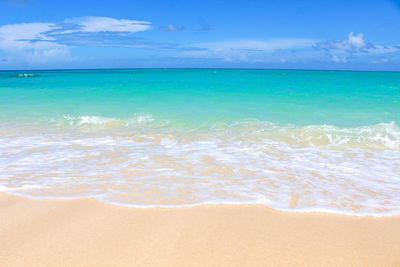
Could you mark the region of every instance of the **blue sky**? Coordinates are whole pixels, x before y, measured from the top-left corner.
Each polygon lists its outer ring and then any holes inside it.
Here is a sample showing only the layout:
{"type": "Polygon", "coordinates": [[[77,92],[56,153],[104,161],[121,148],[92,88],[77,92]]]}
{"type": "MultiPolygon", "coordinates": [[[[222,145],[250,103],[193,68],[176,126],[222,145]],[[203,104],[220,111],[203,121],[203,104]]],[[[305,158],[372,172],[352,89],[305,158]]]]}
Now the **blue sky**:
{"type": "Polygon", "coordinates": [[[138,1],[130,0],[96,1],[0,0],[0,69],[102,68],[174,67],[278,68],[366,70],[389,70],[400,71],[400,1],[388,0],[339,1],[317,0],[304,1],[274,0],[189,1],[177,0],[138,1]]]}

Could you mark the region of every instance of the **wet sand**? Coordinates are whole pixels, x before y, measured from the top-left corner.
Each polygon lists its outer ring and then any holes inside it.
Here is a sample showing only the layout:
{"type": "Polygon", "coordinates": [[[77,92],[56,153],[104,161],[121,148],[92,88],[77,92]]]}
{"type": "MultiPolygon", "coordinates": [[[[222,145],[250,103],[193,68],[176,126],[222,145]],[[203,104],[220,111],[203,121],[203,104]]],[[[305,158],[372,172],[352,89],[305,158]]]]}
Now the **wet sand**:
{"type": "Polygon", "coordinates": [[[347,216],[319,213],[296,213],[276,211],[260,205],[209,205],[186,208],[153,208],[143,209],[123,207],[104,204],[92,199],[62,200],[41,200],[0,194],[0,266],[400,266],[400,216],[382,217],[365,217],[347,216]]]}

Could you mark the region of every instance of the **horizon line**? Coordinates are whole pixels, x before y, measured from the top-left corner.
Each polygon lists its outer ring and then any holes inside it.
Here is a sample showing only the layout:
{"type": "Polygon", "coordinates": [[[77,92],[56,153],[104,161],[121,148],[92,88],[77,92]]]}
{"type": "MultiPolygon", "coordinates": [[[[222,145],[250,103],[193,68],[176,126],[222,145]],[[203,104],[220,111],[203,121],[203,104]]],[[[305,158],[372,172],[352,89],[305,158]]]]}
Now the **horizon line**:
{"type": "Polygon", "coordinates": [[[65,68],[43,69],[6,69],[0,70],[0,72],[7,72],[30,71],[69,71],[86,70],[90,71],[101,70],[152,70],[150,69],[159,70],[175,70],[182,69],[203,70],[246,70],[275,70],[298,71],[331,71],[354,72],[400,72],[400,70],[357,70],[335,69],[319,69],[307,68],[303,69],[293,68],[247,68],[225,67],[128,67],[126,68],[65,68]]]}

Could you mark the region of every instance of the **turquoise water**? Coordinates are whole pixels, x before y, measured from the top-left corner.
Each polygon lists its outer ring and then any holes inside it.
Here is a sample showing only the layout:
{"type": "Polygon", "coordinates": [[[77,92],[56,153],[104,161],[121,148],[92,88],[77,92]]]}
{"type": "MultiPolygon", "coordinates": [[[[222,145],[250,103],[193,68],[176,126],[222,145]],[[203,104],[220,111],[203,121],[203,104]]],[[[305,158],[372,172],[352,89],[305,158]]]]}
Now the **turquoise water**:
{"type": "Polygon", "coordinates": [[[278,209],[293,210],[323,210],[354,214],[380,214],[400,212],[400,72],[368,72],[216,69],[133,69],[124,70],[9,71],[0,74],[0,190],[40,197],[72,197],[93,196],[104,201],[122,204],[143,206],[174,205],[194,205],[204,203],[261,203],[278,209]]]}
{"type": "Polygon", "coordinates": [[[137,113],[148,113],[159,119],[169,120],[177,125],[192,127],[200,126],[209,127],[215,124],[230,123],[249,118],[276,123],[289,123],[297,125],[325,124],[348,127],[362,126],[394,121],[400,123],[400,73],[392,72],[353,72],[319,71],[267,70],[212,70],[151,69],[147,70],[50,71],[30,72],[34,77],[19,77],[20,72],[0,72],[0,107],[2,119],[13,119],[40,120],[52,117],[61,117],[67,114],[71,116],[99,116],[126,119],[137,113]]]}

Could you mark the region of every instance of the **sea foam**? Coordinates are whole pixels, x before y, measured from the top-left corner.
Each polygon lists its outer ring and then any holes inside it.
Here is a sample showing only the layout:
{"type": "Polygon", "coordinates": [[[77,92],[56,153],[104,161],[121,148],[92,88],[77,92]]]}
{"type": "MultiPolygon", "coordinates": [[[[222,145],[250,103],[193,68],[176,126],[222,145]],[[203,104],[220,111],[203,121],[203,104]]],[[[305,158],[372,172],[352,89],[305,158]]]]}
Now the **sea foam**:
{"type": "Polygon", "coordinates": [[[211,128],[206,131],[180,130],[167,124],[160,124],[149,114],[140,114],[126,120],[87,116],[62,118],[69,123],[56,124],[52,122],[47,130],[34,128],[31,132],[28,125],[22,133],[20,127],[13,131],[10,126],[7,134],[3,133],[0,139],[0,190],[39,197],[61,197],[65,198],[93,196],[102,201],[124,205],[147,207],[158,206],[187,206],[208,203],[260,203],[276,209],[298,211],[327,211],[358,215],[383,215],[400,213],[400,129],[395,123],[385,123],[363,127],[343,128],[326,125],[319,125],[300,127],[249,120],[211,128]],[[101,127],[87,132],[87,125],[101,127]]]}

